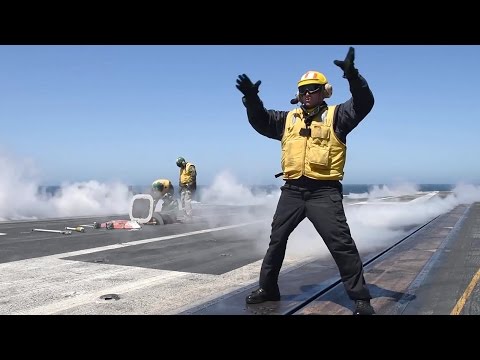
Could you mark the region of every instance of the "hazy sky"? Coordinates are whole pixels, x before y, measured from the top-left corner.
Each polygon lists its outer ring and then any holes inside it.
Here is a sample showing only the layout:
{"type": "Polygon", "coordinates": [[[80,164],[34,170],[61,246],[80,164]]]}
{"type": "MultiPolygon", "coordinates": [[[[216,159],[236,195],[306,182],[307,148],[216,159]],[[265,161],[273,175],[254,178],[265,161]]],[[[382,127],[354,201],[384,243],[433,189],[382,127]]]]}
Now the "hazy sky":
{"type": "MultiPolygon", "coordinates": [[[[197,165],[199,185],[211,185],[217,173],[227,170],[242,184],[282,184],[274,175],[280,171],[280,142],[259,135],[250,126],[235,83],[239,74],[246,73],[253,81],[262,80],[259,95],[268,109],[291,110],[290,100],[295,93],[298,78],[309,69],[324,72],[334,89],[333,96],[327,102],[331,105],[346,101],[350,95],[347,81],[332,60],[345,58],[349,46],[264,46],[224,45],[92,46],[2,46],[0,50],[0,155],[30,171],[45,185],[77,181],[119,181],[125,184],[147,185],[157,178],[170,178],[176,185],[179,173],[174,160],[180,155],[197,165]]],[[[480,100],[478,60],[480,56],[480,46],[386,46],[380,45],[352,46],[356,49],[356,66],[369,83],[375,97],[375,105],[371,113],[347,138],[347,158],[345,184],[365,183],[384,184],[405,181],[416,183],[480,183],[480,169],[477,158],[480,154],[480,100]]]]}

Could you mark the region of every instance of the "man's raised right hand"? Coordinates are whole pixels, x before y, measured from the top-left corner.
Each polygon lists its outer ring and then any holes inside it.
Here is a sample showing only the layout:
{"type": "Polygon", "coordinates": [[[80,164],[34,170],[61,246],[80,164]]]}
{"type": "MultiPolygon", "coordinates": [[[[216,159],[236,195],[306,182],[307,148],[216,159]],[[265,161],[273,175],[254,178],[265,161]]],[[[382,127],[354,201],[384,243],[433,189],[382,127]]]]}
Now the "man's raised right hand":
{"type": "Polygon", "coordinates": [[[237,86],[236,84],[237,89],[243,93],[245,97],[253,96],[257,94],[259,91],[258,89],[261,83],[260,79],[259,81],[257,81],[254,85],[252,82],[246,74],[243,74],[238,77],[237,82],[237,86]]]}

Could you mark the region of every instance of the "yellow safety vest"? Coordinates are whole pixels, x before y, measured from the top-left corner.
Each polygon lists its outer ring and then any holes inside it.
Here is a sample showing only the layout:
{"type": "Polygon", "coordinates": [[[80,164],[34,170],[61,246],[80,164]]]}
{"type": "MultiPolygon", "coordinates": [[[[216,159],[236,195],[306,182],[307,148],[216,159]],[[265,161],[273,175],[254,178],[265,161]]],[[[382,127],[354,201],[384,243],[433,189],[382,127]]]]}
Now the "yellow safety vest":
{"type": "Polygon", "coordinates": [[[346,157],[346,145],[339,140],[334,132],[333,125],[333,121],[335,106],[329,106],[327,110],[321,115],[322,118],[317,117],[312,122],[310,127],[311,131],[311,136],[307,137],[299,135],[300,129],[306,128],[303,116],[303,111],[297,108],[289,112],[286,121],[284,134],[281,141],[282,153],[281,162],[284,180],[297,179],[303,176],[317,180],[342,180],[344,175],[344,169],[346,157]]]}
{"type": "Polygon", "coordinates": [[[184,185],[194,182],[195,184],[196,180],[193,176],[188,173],[190,166],[195,166],[192,164],[187,162],[185,168],[186,169],[180,168],[180,182],[183,186],[184,185]]]}
{"type": "Polygon", "coordinates": [[[159,180],[155,180],[152,184],[152,188],[153,188],[155,184],[161,183],[163,185],[163,189],[161,193],[159,194],[163,195],[168,192],[169,188],[171,185],[171,181],[166,179],[157,179],[159,180]]]}

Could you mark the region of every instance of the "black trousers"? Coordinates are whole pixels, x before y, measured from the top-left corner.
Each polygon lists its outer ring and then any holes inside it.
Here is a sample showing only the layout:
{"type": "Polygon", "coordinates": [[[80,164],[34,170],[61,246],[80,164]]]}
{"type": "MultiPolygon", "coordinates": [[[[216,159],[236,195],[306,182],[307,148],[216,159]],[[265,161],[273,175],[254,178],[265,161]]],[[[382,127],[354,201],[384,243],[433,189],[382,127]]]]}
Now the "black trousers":
{"type": "Polygon", "coordinates": [[[372,299],[364,278],[362,262],[355,243],[352,238],[345,214],[342,201],[343,196],[341,188],[329,187],[310,190],[287,184],[281,187],[281,194],[273,220],[269,247],[263,261],[260,274],[260,286],[267,291],[278,292],[278,277],[284,260],[288,238],[292,232],[306,216],[310,220],[322,238],[338,266],[339,272],[347,293],[351,300],[366,299],[372,299]]]}

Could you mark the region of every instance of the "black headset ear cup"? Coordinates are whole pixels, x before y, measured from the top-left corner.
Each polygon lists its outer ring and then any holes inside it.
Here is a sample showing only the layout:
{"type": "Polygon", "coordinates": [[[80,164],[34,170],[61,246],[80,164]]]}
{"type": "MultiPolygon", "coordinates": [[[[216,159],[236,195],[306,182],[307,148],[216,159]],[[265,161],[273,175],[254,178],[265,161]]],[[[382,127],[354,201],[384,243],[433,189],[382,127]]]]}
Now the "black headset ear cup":
{"type": "Polygon", "coordinates": [[[333,92],[333,87],[328,83],[326,83],[324,87],[323,94],[324,92],[324,98],[330,98],[332,96],[333,92]]]}
{"type": "Polygon", "coordinates": [[[289,102],[293,105],[295,105],[299,103],[299,93],[297,90],[297,93],[296,93],[294,98],[289,102]]]}

